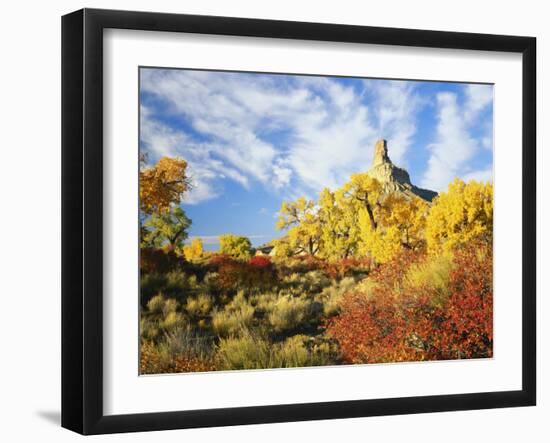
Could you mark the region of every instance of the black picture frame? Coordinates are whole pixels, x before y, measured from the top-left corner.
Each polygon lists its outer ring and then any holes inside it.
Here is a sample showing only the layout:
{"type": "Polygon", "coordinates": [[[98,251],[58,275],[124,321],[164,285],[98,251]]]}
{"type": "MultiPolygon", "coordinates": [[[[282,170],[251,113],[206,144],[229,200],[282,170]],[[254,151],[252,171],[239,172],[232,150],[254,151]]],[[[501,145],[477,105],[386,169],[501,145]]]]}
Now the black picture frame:
{"type": "Polygon", "coordinates": [[[310,420],[524,406],[536,404],[536,38],[525,37],[402,29],[174,14],[83,9],[64,16],[62,20],[62,426],[83,434],[95,434],[310,420]],[[523,71],[522,124],[522,222],[522,390],[493,392],[299,404],[289,404],[122,415],[104,415],[103,410],[102,272],[103,260],[103,110],[103,30],[109,28],[308,40],[489,51],[501,51],[521,54],[523,71]]]}

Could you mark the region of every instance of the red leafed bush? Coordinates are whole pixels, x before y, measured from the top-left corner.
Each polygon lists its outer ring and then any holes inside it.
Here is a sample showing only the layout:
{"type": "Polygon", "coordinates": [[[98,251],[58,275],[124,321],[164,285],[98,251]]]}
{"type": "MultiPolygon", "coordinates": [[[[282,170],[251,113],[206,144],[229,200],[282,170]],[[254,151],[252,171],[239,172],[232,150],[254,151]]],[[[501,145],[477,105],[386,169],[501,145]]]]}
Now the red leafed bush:
{"type": "Polygon", "coordinates": [[[348,257],[335,262],[326,262],[323,267],[323,271],[331,278],[341,278],[356,273],[365,273],[370,271],[371,267],[371,260],[368,258],[362,258],[348,257]]]}
{"type": "Polygon", "coordinates": [[[228,255],[224,254],[215,254],[210,257],[208,262],[210,266],[216,269],[217,269],[222,266],[229,264],[235,264],[236,262],[237,261],[228,255]]]}
{"type": "Polygon", "coordinates": [[[164,251],[163,249],[149,248],[140,248],[140,269],[142,273],[165,273],[170,271],[176,269],[184,263],[184,260],[176,255],[173,251],[164,251]]]}
{"type": "Polygon", "coordinates": [[[492,250],[488,248],[479,249],[472,247],[458,252],[455,256],[455,268],[451,276],[451,295],[444,310],[443,320],[439,326],[439,333],[434,341],[439,353],[438,357],[444,359],[492,357],[493,333],[493,277],[492,250]]]}
{"type": "Polygon", "coordinates": [[[492,254],[490,249],[479,245],[455,252],[454,264],[449,283],[450,294],[442,305],[432,303],[434,295],[426,288],[407,288],[402,285],[403,278],[411,264],[419,261],[421,257],[412,253],[405,253],[374,271],[370,276],[377,285],[371,294],[352,293],[345,295],[341,307],[341,314],[329,320],[327,324],[328,334],[338,341],[344,360],[349,363],[369,363],[491,357],[493,340],[492,319],[492,254]]]}
{"type": "Polygon", "coordinates": [[[249,263],[252,267],[260,269],[268,270],[272,269],[272,265],[273,266],[271,261],[268,257],[264,256],[253,256],[249,261],[249,263]]]}
{"type": "Polygon", "coordinates": [[[247,283],[247,270],[248,266],[244,263],[231,260],[218,265],[218,284],[220,288],[226,290],[237,289],[247,283]]]}
{"type": "Polygon", "coordinates": [[[217,268],[218,276],[218,284],[222,290],[229,290],[248,289],[252,290],[265,288],[274,282],[275,276],[275,271],[269,258],[260,256],[254,257],[247,262],[243,262],[220,256],[215,263],[217,268]]]}

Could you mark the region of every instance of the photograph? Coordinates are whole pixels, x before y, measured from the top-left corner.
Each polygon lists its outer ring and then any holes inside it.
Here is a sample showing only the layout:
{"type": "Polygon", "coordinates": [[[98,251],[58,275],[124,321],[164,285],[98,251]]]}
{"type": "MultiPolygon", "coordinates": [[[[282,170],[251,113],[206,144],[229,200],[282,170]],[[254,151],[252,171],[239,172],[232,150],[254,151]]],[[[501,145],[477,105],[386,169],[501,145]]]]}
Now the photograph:
{"type": "Polygon", "coordinates": [[[139,67],[139,165],[140,329],[139,375],[154,374],[493,358],[493,85],[450,82],[139,67]]]}

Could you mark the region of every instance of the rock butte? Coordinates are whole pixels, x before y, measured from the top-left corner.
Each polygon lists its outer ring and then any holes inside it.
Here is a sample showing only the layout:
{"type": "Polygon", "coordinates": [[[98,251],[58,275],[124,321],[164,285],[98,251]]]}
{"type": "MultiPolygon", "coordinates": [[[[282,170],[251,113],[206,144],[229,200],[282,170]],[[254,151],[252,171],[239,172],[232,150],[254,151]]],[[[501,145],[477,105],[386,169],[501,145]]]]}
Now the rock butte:
{"type": "Polygon", "coordinates": [[[397,192],[402,193],[410,197],[415,196],[419,197],[429,202],[431,202],[438,192],[420,188],[412,184],[409,175],[407,171],[394,165],[391,161],[388,155],[387,141],[383,139],[376,141],[372,165],[368,172],[370,176],[378,180],[382,185],[384,192],[389,193],[397,192]]]}

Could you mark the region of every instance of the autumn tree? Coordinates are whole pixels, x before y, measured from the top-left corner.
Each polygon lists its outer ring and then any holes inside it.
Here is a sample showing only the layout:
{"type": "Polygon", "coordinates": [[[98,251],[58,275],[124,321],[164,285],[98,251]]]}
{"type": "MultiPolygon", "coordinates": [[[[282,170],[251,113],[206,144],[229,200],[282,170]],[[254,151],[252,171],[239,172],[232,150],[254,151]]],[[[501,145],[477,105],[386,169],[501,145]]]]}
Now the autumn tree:
{"type": "Polygon", "coordinates": [[[226,234],[219,237],[220,245],[220,253],[228,255],[238,259],[245,260],[250,259],[252,246],[250,241],[247,237],[230,234],[226,234]]]}
{"type": "Polygon", "coordinates": [[[374,228],[372,221],[366,210],[359,213],[360,240],[360,252],[369,253],[379,262],[383,263],[393,258],[403,248],[413,250],[421,249],[424,245],[425,220],[429,209],[427,202],[419,198],[395,193],[391,193],[383,197],[374,210],[376,224],[374,228]]]}
{"type": "Polygon", "coordinates": [[[319,251],[321,239],[321,227],[318,216],[318,209],[313,201],[300,197],[294,202],[283,202],[281,207],[276,225],[277,229],[282,230],[288,230],[286,236],[275,243],[276,251],[277,255],[291,255],[304,254],[314,255],[319,251]]]}
{"type": "Polygon", "coordinates": [[[168,212],[171,205],[179,204],[184,194],[190,187],[190,181],[186,174],[187,167],[187,163],[184,159],[164,157],[158,161],[156,165],[148,167],[143,166],[143,160],[141,164],[139,176],[140,210],[147,215],[158,213],[168,212]]]}
{"type": "Polygon", "coordinates": [[[393,258],[402,248],[415,250],[423,246],[425,220],[429,204],[417,197],[399,193],[384,193],[380,183],[367,173],[353,174],[350,180],[336,194],[338,198],[338,205],[341,209],[337,217],[339,223],[347,226],[348,231],[344,231],[347,242],[343,243],[355,250],[357,255],[369,255],[377,261],[383,263],[393,258]]]}
{"type": "Polygon", "coordinates": [[[333,192],[326,188],[321,192],[318,205],[303,198],[291,203],[283,203],[277,225],[279,229],[289,229],[286,237],[276,242],[277,255],[289,255],[303,253],[314,255],[330,260],[338,260],[353,256],[369,256],[382,263],[392,259],[402,248],[416,250],[424,246],[425,219],[428,211],[428,203],[416,196],[398,193],[385,193],[380,183],[367,173],[353,174],[349,182],[333,192]]]}
{"type": "Polygon", "coordinates": [[[182,247],[184,241],[187,237],[187,228],[191,225],[191,221],[180,207],[170,207],[168,210],[161,213],[153,213],[144,223],[145,232],[143,236],[143,240],[144,246],[166,247],[167,249],[172,251],[182,247]]]}
{"type": "Polygon", "coordinates": [[[433,253],[448,252],[460,245],[464,245],[477,238],[487,243],[492,242],[493,220],[493,187],[491,183],[481,183],[473,180],[467,183],[457,178],[449,186],[447,192],[440,194],[434,201],[427,218],[426,236],[429,251],[433,253]]]}
{"type": "Polygon", "coordinates": [[[183,247],[183,253],[185,257],[188,261],[192,261],[200,259],[204,255],[203,243],[201,238],[197,237],[192,240],[190,244],[183,247]]]}
{"type": "Polygon", "coordinates": [[[319,199],[319,208],[318,215],[321,234],[321,241],[322,247],[319,255],[328,260],[336,260],[343,259],[356,254],[357,250],[359,236],[358,215],[353,201],[348,197],[343,189],[332,192],[328,189],[324,189],[321,193],[319,199]]]}

